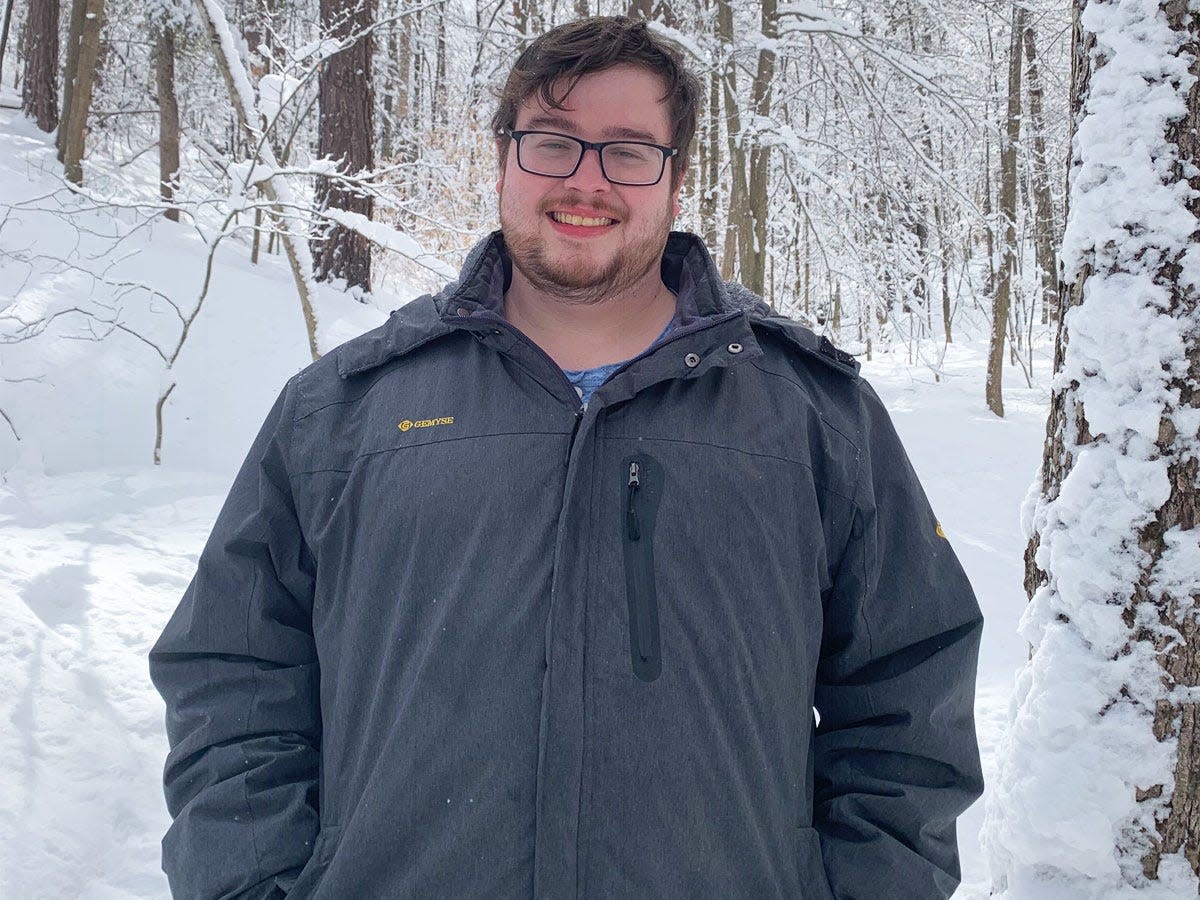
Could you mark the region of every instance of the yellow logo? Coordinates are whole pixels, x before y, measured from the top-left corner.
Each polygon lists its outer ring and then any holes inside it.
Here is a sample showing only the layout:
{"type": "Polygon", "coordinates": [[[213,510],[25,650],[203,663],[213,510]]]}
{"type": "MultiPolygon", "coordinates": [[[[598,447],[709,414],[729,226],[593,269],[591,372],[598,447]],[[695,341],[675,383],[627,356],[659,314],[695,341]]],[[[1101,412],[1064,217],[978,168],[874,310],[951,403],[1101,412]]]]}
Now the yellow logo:
{"type": "Polygon", "coordinates": [[[406,419],[398,424],[398,428],[403,432],[407,432],[413,428],[422,428],[443,425],[450,425],[454,424],[454,417],[442,417],[440,418],[426,419],[414,421],[406,419]]]}
{"type": "Polygon", "coordinates": [[[947,537],[940,522],[941,521],[936,522],[936,527],[935,531],[938,536],[944,539],[947,537]]]}

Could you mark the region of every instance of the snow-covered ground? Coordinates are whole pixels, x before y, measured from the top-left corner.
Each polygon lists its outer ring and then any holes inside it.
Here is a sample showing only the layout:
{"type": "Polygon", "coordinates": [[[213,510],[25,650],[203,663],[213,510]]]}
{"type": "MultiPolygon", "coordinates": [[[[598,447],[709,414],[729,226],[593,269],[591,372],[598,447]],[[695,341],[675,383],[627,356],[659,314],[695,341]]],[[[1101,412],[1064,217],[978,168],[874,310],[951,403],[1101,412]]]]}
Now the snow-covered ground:
{"type": "MultiPolygon", "coordinates": [[[[166,897],[168,885],[159,870],[158,841],[169,823],[159,786],[165,745],[162,705],[147,676],[146,654],[192,576],[196,559],[241,457],[282,382],[305,362],[306,345],[290,276],[276,258],[254,268],[243,245],[230,243],[219,252],[216,281],[170,378],[178,384],[164,408],[164,465],[151,466],[154,403],[167,375],[146,343],[121,331],[101,342],[39,339],[0,350],[0,403],[14,429],[0,419],[0,788],[0,899],[166,897]]],[[[948,348],[942,381],[894,356],[878,357],[864,368],[889,407],[928,494],[979,595],[987,618],[979,677],[977,717],[986,775],[993,774],[1014,674],[1026,654],[1015,625],[1025,606],[1017,510],[1038,467],[1045,418],[1047,360],[1038,360],[1039,384],[1027,389],[1017,370],[1008,370],[1004,421],[990,416],[983,404],[984,345],[970,341],[948,348]]],[[[181,303],[194,301],[202,277],[204,247],[194,230],[164,222],[130,232],[116,256],[107,251],[101,215],[79,211],[68,220],[15,204],[53,190],[54,158],[45,137],[9,110],[0,110],[0,217],[11,217],[0,229],[0,308],[19,295],[25,314],[55,312],[96,296],[114,300],[125,282],[140,281],[181,303]]],[[[322,292],[318,307],[326,348],[382,319],[384,313],[334,292],[322,292]]],[[[965,899],[986,897],[989,880],[978,840],[983,805],[978,803],[961,822],[965,899]]],[[[128,323],[168,344],[178,324],[165,301],[140,288],[146,299],[128,323]]]]}

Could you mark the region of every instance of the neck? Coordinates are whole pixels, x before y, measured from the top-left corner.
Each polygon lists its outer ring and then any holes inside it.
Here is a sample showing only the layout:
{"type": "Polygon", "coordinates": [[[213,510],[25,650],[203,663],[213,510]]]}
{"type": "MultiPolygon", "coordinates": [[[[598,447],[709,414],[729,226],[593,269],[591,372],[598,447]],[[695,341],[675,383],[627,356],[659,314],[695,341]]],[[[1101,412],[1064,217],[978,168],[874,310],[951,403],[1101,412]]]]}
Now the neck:
{"type": "Polygon", "coordinates": [[[505,295],[505,317],[542,349],[563,369],[579,370],[627,360],[644,351],[662,331],[675,313],[675,297],[662,281],[657,266],[628,288],[588,303],[575,302],[533,285],[515,265],[511,284],[505,295]]]}

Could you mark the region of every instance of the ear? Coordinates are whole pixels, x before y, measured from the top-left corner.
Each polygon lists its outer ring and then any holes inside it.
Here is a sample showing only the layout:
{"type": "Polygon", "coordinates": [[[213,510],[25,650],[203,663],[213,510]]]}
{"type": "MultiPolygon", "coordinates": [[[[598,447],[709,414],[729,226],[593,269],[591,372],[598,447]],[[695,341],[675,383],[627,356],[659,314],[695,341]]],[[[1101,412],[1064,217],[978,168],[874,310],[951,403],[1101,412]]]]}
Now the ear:
{"type": "Polygon", "coordinates": [[[678,183],[672,188],[671,199],[671,205],[673,217],[678,217],[681,213],[680,197],[687,174],[686,166],[680,170],[677,178],[672,171],[672,180],[678,183]]]}

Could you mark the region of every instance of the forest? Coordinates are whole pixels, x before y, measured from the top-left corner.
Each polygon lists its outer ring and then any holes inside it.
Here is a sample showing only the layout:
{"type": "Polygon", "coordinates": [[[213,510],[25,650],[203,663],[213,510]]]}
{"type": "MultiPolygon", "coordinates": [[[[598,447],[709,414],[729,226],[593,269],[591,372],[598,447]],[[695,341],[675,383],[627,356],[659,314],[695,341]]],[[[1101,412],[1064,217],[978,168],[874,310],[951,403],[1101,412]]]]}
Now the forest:
{"type": "MultiPolygon", "coordinates": [[[[136,485],[173,465],[231,473],[268,401],[260,398],[219,426],[217,407],[247,385],[278,380],[381,321],[390,310],[453,279],[467,251],[496,227],[497,136],[490,129],[499,90],[518,52],[547,28],[593,14],[637,17],[677,48],[704,88],[676,227],[700,235],[722,272],[857,359],[891,404],[909,383],[922,385],[916,404],[956,413],[925,428],[944,447],[977,433],[967,461],[981,486],[1015,463],[1018,432],[1034,464],[985,515],[1005,537],[979,550],[1013,583],[982,586],[968,563],[1004,663],[986,663],[1006,685],[987,700],[986,807],[979,810],[963,897],[1196,897],[1200,886],[1200,286],[1200,10],[1195,0],[797,0],[140,0],[3,0],[0,42],[0,216],[0,531],[13,541],[0,572],[25,597],[57,591],[23,561],[37,545],[33,496],[56,508],[47,478],[116,466],[136,485]]],[[[70,662],[43,660],[43,633],[82,628],[51,599],[52,614],[13,607],[18,628],[0,653],[69,671],[70,662]]],[[[139,678],[137,741],[163,741],[143,672],[139,678]]],[[[960,462],[948,451],[917,463],[932,496],[960,462]]],[[[155,591],[156,627],[177,598],[182,557],[155,591]]],[[[112,875],[120,896],[159,896],[161,882],[112,875]]],[[[21,735],[38,735],[32,700],[9,711],[21,735]]],[[[217,488],[172,481],[173,509],[217,488]]],[[[12,781],[40,754],[13,738],[12,781]]],[[[141,657],[154,629],[139,624],[120,652],[141,657]]],[[[1,671],[28,698],[36,678],[15,666],[1,671]]],[[[66,861],[45,853],[62,881],[88,854],[66,861]]],[[[972,499],[945,500],[970,527],[972,499]]],[[[69,590],[86,594],[89,574],[72,573],[69,590]]],[[[78,515],[110,515],[98,498],[78,515]]],[[[0,823],[23,813],[0,803],[0,823]]]]}

